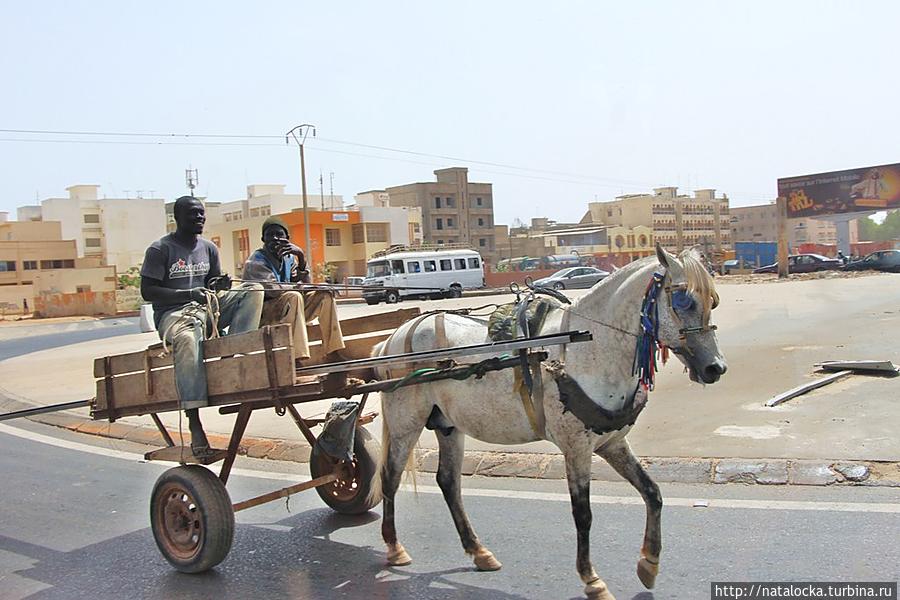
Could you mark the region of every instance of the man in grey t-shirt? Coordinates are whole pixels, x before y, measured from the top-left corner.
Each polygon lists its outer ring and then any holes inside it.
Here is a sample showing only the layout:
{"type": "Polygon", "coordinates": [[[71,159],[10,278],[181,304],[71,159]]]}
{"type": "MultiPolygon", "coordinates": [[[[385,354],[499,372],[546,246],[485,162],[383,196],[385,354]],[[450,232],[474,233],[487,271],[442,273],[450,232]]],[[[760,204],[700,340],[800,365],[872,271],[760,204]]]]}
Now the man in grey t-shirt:
{"type": "Polygon", "coordinates": [[[204,206],[190,195],[176,199],[174,213],[177,229],[154,243],[147,249],[141,271],[141,291],[143,298],[153,304],[154,320],[161,339],[173,345],[176,386],[181,406],[188,417],[194,454],[200,457],[211,452],[199,418],[199,408],[208,405],[206,373],[201,342],[206,339],[212,325],[208,308],[209,298],[215,293],[219,307],[218,329],[228,328],[229,335],[258,329],[263,301],[262,285],[246,284],[232,290],[227,276],[222,277],[218,252],[215,245],[201,237],[205,220],[204,206]],[[225,282],[216,293],[209,289],[215,278],[225,282]]]}

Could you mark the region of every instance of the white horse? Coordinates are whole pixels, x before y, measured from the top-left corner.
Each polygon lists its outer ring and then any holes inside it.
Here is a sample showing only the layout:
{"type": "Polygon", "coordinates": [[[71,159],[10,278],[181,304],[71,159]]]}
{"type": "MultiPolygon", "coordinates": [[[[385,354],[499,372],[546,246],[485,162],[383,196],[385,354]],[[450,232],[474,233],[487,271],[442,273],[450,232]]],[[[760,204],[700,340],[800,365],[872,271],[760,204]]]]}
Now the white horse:
{"type": "MultiPolygon", "coordinates": [[[[631,263],[596,285],[584,297],[550,312],[540,333],[590,329],[594,341],[547,349],[551,360],[534,369],[535,406],[526,408],[527,396],[516,392],[523,379],[519,368],[489,373],[479,380],[447,380],[402,388],[382,396],[383,430],[380,485],[371,493],[384,495],[382,532],[390,565],[408,565],[412,560],[396,536],[394,498],[414,446],[430,417],[444,426],[436,434],[440,449],[437,478],[465,550],[479,570],[498,570],[502,565],[480,541],[469,522],[461,500],[461,475],[465,434],[493,444],[519,444],[545,439],[555,443],[563,453],[577,534],[577,570],[589,599],[615,600],[592,566],[589,554],[589,534],[592,518],[589,496],[592,453],[600,455],[641,494],[647,508],[646,526],[636,574],[647,588],[653,588],[658,570],[661,542],[660,517],[662,500],[658,487],[640,465],[625,438],[652,385],[653,360],[658,347],[666,347],[677,355],[694,381],[714,384],[728,368],[720,352],[709,314],[719,301],[712,280],[696,251],[685,251],[679,259],[657,247],[657,256],[631,263]],[[644,332],[643,322],[654,339],[644,339],[643,377],[635,372],[636,347],[644,332]]],[[[407,322],[375,350],[376,356],[488,342],[486,319],[447,313],[440,318],[433,314],[407,322]]]]}

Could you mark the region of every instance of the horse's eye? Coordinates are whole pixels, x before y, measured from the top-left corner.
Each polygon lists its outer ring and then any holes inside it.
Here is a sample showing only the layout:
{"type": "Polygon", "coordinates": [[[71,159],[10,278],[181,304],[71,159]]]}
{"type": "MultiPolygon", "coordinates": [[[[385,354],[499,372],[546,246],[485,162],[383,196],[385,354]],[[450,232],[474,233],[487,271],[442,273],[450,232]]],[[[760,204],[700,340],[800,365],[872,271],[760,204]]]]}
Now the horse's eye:
{"type": "Polygon", "coordinates": [[[675,310],[682,311],[688,311],[694,308],[695,302],[692,296],[683,290],[676,290],[672,295],[672,306],[675,310]]]}

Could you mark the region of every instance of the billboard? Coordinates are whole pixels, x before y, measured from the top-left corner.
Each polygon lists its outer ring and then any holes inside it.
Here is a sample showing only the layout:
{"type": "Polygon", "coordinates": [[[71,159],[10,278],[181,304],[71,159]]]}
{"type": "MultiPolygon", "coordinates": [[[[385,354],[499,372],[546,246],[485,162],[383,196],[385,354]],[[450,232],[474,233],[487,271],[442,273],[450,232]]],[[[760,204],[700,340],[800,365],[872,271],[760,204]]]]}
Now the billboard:
{"type": "Polygon", "coordinates": [[[810,217],[877,210],[886,210],[900,208],[900,164],[894,164],[778,179],[778,195],[787,199],[788,218],[810,217]]]}

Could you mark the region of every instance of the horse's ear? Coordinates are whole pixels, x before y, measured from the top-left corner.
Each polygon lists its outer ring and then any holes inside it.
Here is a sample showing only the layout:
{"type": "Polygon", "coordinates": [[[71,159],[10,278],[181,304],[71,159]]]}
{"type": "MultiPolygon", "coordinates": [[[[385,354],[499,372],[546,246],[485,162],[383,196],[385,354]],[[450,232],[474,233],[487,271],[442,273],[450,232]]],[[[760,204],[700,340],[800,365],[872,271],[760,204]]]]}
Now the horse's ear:
{"type": "Polygon", "coordinates": [[[664,250],[658,242],[656,244],[656,252],[659,263],[665,268],[669,269],[669,257],[668,253],[664,250]]]}

